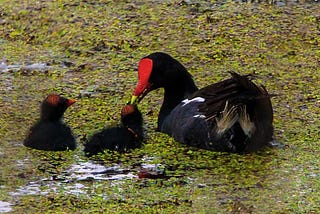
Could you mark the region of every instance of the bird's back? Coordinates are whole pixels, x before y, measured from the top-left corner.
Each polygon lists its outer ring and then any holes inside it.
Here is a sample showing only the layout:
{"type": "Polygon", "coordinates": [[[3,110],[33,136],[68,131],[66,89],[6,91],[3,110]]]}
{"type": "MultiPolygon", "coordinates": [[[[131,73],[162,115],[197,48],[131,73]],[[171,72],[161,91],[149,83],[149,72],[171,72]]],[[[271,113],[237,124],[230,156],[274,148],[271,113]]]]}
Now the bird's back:
{"type": "Polygon", "coordinates": [[[183,101],[175,108],[171,112],[166,118],[160,128],[160,131],[168,134],[181,143],[200,148],[205,148],[206,142],[207,144],[209,140],[208,135],[209,130],[207,121],[203,118],[204,116],[199,112],[198,107],[202,102],[202,99],[195,98],[191,100],[187,99],[183,101]]]}
{"type": "Polygon", "coordinates": [[[62,151],[68,149],[74,150],[76,147],[76,143],[73,135],[70,128],[67,125],[60,121],[51,122],[47,122],[39,121],[30,129],[29,133],[24,141],[24,145],[33,148],[41,150],[54,151],[62,151]]]}
{"type": "Polygon", "coordinates": [[[263,87],[259,87],[252,82],[247,76],[241,76],[232,72],[232,78],[208,86],[196,92],[187,100],[182,101],[169,115],[165,120],[160,131],[167,133],[173,137],[179,142],[200,148],[218,151],[233,152],[238,152],[238,153],[255,151],[265,146],[272,140],[273,132],[272,122],[273,120],[273,112],[269,94],[263,87]]]}

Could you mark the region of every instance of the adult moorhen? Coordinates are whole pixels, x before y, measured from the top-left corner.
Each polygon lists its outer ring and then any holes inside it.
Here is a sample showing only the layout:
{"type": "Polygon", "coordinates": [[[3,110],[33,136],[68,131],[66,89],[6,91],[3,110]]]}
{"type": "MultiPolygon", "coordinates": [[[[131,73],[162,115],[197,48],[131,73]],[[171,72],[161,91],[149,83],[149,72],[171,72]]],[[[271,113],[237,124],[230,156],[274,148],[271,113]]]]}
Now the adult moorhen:
{"type": "Polygon", "coordinates": [[[76,147],[76,142],[71,130],[62,120],[63,115],[67,108],[77,101],[71,99],[67,99],[59,95],[55,94],[49,94],[46,98],[41,105],[41,111],[40,120],[33,125],[30,130],[24,142],[25,146],[40,150],[55,151],[61,151],[69,149],[73,151],[76,147]]]}
{"type": "Polygon", "coordinates": [[[147,94],[151,91],[160,88],[164,88],[164,99],[158,117],[158,128],[160,131],[168,134],[178,141],[185,144],[200,148],[217,151],[238,153],[242,153],[255,151],[269,144],[273,139],[273,111],[270,99],[271,97],[263,86],[258,86],[249,79],[249,75],[243,76],[231,71],[231,78],[208,86],[199,90],[195,84],[191,76],[182,64],[168,54],[160,52],[156,52],[145,57],[140,60],[138,68],[138,83],[131,100],[131,103],[137,103],[147,94]]]}
{"type": "Polygon", "coordinates": [[[117,151],[121,153],[126,152],[132,149],[140,147],[142,143],[143,137],[143,121],[141,113],[135,105],[127,105],[122,108],[121,113],[121,126],[117,127],[106,128],[99,132],[93,135],[84,146],[84,151],[87,156],[91,156],[99,153],[103,153],[105,149],[106,150],[110,150],[117,151]]]}

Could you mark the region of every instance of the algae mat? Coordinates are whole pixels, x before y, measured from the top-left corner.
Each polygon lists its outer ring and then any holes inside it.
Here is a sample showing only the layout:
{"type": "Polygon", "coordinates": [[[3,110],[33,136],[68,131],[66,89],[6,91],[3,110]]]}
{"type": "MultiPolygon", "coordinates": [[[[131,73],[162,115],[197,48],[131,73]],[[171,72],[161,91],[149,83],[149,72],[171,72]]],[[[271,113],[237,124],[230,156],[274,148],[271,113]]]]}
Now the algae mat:
{"type": "Polygon", "coordinates": [[[320,157],[319,153],[320,103],[320,7],[319,3],[307,4],[281,4],[282,6],[248,3],[244,4],[230,2],[222,4],[207,1],[27,1],[1,1],[0,10],[0,94],[0,160],[0,212],[27,213],[318,213],[320,209],[320,157]],[[279,95],[273,98],[275,135],[284,146],[253,154],[239,155],[210,152],[187,147],[176,142],[171,138],[155,131],[157,114],[164,92],[160,90],[145,97],[140,106],[145,122],[146,139],[143,147],[128,154],[107,153],[92,160],[85,158],[82,151],[82,145],[86,138],[103,127],[117,124],[120,118],[120,109],[129,100],[137,78],[137,64],[140,58],[154,51],[163,51],[169,53],[182,62],[192,74],[199,87],[227,78],[230,70],[244,74],[253,73],[257,76],[255,81],[265,85],[270,92],[279,95]],[[29,128],[39,115],[39,104],[49,92],[56,92],[79,101],[65,113],[65,121],[70,125],[77,137],[79,148],[72,152],[42,152],[28,149],[22,146],[23,139],[29,128]],[[166,177],[162,179],[138,179],[137,175],[141,168],[150,166],[166,171],[166,177]]]}

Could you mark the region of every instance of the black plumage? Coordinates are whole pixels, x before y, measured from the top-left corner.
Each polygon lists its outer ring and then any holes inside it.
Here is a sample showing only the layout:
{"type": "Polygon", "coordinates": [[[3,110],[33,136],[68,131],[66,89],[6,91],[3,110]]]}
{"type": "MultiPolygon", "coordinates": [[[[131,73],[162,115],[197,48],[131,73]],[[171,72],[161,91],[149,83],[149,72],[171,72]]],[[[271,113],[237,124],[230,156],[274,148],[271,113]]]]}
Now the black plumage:
{"type": "Polygon", "coordinates": [[[139,83],[131,102],[140,101],[148,92],[162,87],[165,91],[164,98],[158,118],[158,127],[160,131],[170,135],[180,142],[186,144],[196,147],[210,150],[241,153],[255,151],[268,145],[273,140],[273,111],[270,99],[271,97],[263,86],[258,86],[251,81],[248,75],[243,76],[231,71],[231,78],[208,86],[199,90],[195,85],[191,75],[186,70],[183,65],[169,55],[161,52],[156,52],[145,57],[140,61],[138,70],[139,74],[139,83]]]}
{"type": "Polygon", "coordinates": [[[143,121],[141,113],[135,105],[127,105],[122,108],[121,114],[121,125],[117,127],[106,128],[90,137],[88,141],[84,146],[84,151],[87,156],[91,156],[100,153],[104,152],[104,150],[108,150],[117,151],[121,153],[130,151],[132,149],[140,147],[142,143],[143,137],[143,121]]]}
{"type": "Polygon", "coordinates": [[[41,103],[41,113],[40,118],[31,128],[27,136],[24,141],[25,146],[40,150],[55,151],[62,151],[67,149],[74,150],[76,147],[76,142],[71,130],[62,120],[63,115],[67,108],[75,102],[74,100],[68,99],[55,94],[51,94],[41,103]]]}

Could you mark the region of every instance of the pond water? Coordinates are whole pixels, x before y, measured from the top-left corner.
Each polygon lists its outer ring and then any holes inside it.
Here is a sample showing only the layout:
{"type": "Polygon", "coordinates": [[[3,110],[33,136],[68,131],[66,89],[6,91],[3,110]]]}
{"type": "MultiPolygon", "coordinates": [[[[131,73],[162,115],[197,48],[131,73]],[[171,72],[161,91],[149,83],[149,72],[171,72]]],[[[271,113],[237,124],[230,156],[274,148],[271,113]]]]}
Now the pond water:
{"type": "MultiPolygon", "coordinates": [[[[164,174],[164,167],[160,164],[154,164],[150,163],[156,158],[150,157],[146,157],[142,158],[140,166],[131,167],[126,169],[121,167],[118,163],[111,166],[105,166],[102,161],[82,161],[80,157],[75,156],[74,159],[81,161],[70,165],[66,171],[60,174],[55,174],[46,178],[41,178],[37,180],[28,182],[28,184],[23,186],[18,187],[15,191],[8,193],[12,196],[35,195],[45,195],[63,192],[66,194],[70,194],[78,196],[83,195],[90,197],[89,188],[85,183],[88,182],[110,181],[113,186],[119,184],[122,180],[129,179],[137,179],[147,177],[146,173],[152,173],[153,176],[164,174]],[[143,177],[139,176],[143,172],[143,177]]],[[[17,160],[17,166],[23,169],[30,160],[26,159],[24,160],[17,160]]]]}
{"type": "Polygon", "coordinates": [[[15,72],[19,71],[28,72],[32,72],[36,71],[47,72],[51,67],[45,63],[36,63],[24,65],[22,64],[16,64],[8,65],[6,61],[2,61],[1,63],[0,61],[0,73],[3,72],[3,73],[8,72],[15,72]]]}
{"type": "Polygon", "coordinates": [[[131,173],[126,170],[122,169],[118,166],[106,167],[102,165],[91,162],[84,162],[77,164],[73,164],[65,173],[47,178],[43,178],[40,180],[30,182],[25,186],[20,187],[14,192],[9,193],[13,196],[30,195],[44,195],[61,192],[62,190],[66,194],[72,194],[77,195],[82,194],[86,195],[87,186],[81,182],[89,181],[114,180],[130,179],[138,177],[131,173]]]}

